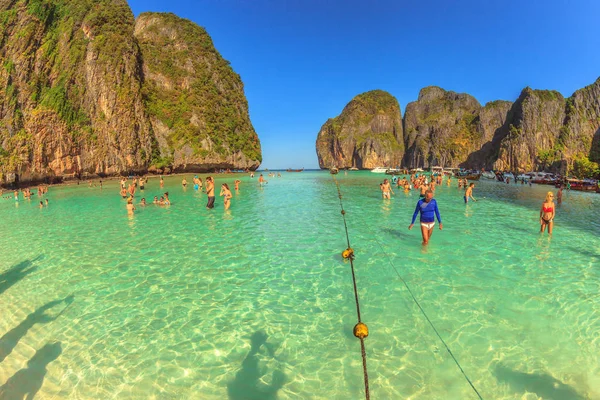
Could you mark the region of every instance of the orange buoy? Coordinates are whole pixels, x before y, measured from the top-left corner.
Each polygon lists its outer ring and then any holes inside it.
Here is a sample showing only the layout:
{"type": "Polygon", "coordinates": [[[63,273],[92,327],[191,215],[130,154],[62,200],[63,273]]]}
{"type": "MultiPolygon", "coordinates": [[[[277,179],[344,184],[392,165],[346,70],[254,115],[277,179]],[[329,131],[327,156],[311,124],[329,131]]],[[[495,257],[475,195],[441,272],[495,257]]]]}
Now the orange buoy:
{"type": "Polygon", "coordinates": [[[360,322],[355,325],[353,332],[355,337],[360,338],[358,339],[363,339],[367,337],[369,333],[367,325],[361,322],[360,322]]]}

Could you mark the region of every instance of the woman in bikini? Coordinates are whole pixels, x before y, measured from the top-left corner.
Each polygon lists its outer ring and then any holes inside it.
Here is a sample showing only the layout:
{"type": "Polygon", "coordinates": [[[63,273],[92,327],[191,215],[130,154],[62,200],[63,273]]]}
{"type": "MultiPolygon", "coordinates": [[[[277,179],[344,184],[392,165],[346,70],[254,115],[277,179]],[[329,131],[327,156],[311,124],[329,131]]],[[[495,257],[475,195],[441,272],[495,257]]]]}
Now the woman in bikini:
{"type": "Polygon", "coordinates": [[[540,210],[540,220],[541,228],[540,233],[544,233],[547,226],[548,228],[548,234],[552,235],[553,227],[553,220],[555,216],[555,205],[553,201],[553,196],[554,196],[552,192],[548,192],[540,210]]]}
{"type": "Polygon", "coordinates": [[[223,183],[221,187],[220,196],[224,196],[224,207],[227,211],[230,207],[230,201],[232,197],[232,194],[227,184],[223,183]]]}

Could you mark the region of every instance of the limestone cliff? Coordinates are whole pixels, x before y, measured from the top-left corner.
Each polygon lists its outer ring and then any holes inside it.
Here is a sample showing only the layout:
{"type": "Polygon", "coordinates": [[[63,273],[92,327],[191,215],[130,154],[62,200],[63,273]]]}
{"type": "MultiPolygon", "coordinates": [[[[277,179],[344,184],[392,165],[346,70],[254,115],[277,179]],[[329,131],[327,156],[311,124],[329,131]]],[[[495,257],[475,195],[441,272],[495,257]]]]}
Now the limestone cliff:
{"type": "Polygon", "coordinates": [[[325,168],[335,167],[342,168],[352,167],[368,169],[380,166],[394,167],[400,165],[404,153],[403,132],[400,107],[397,100],[387,92],[380,90],[375,90],[358,95],[347,104],[340,115],[327,121],[320,129],[316,143],[317,154],[320,167],[325,168]]]}
{"type": "Polygon", "coordinates": [[[460,164],[461,167],[476,169],[492,169],[494,163],[497,159],[501,141],[509,133],[509,122],[511,118],[510,110],[513,104],[509,101],[497,100],[488,103],[480,109],[477,129],[480,133],[480,142],[481,144],[479,149],[469,154],[466,161],[460,164]]]}
{"type": "Polygon", "coordinates": [[[467,94],[460,94],[432,86],[422,89],[419,94],[418,101],[407,104],[404,120],[404,127],[406,148],[405,165],[409,167],[428,167],[438,165],[449,167],[456,167],[467,158],[469,153],[481,147],[482,143],[485,139],[484,134],[479,128],[480,123],[479,118],[480,104],[475,98],[467,94]]]}
{"type": "Polygon", "coordinates": [[[124,0],[56,0],[2,1],[0,8],[0,61],[3,67],[0,71],[0,166],[2,173],[17,172],[22,180],[33,180],[48,176],[83,172],[112,174],[121,171],[142,169],[147,165],[152,149],[152,134],[142,103],[140,56],[139,49],[132,36],[134,20],[132,12],[124,0]]]}
{"type": "Polygon", "coordinates": [[[241,79],[215,49],[210,37],[204,29],[193,23],[171,14],[145,13],[138,17],[135,28],[135,36],[140,44],[143,60],[145,103],[149,112],[151,123],[159,145],[160,157],[169,160],[176,170],[206,170],[210,168],[244,168],[257,169],[261,160],[260,143],[249,118],[247,102],[245,98],[241,79]]]}
{"type": "Polygon", "coordinates": [[[534,170],[539,167],[546,168],[553,162],[554,156],[550,154],[556,147],[565,118],[565,99],[559,92],[547,90],[533,90],[529,88],[525,88],[511,109],[511,117],[508,129],[508,133],[501,141],[497,160],[494,165],[495,169],[517,171],[527,171],[534,170]]]}
{"type": "Polygon", "coordinates": [[[150,167],[197,165],[206,167],[256,168],[260,161],[260,145],[248,117],[247,104],[240,79],[216,51],[207,33],[196,25],[169,15],[143,15],[136,26],[132,12],[125,0],[1,0],[0,8],[0,183],[15,175],[22,181],[86,174],[115,174],[146,171],[150,167]],[[143,44],[142,51],[134,34],[134,27],[143,44]],[[162,54],[154,53],[160,45],[162,54]],[[173,98],[179,101],[176,108],[173,98]]]}
{"type": "Polygon", "coordinates": [[[594,83],[582,89],[576,91],[566,102],[566,113],[565,124],[561,131],[560,138],[560,143],[564,148],[565,156],[570,159],[583,155],[588,156],[591,161],[600,161],[600,77],[594,83]]]}

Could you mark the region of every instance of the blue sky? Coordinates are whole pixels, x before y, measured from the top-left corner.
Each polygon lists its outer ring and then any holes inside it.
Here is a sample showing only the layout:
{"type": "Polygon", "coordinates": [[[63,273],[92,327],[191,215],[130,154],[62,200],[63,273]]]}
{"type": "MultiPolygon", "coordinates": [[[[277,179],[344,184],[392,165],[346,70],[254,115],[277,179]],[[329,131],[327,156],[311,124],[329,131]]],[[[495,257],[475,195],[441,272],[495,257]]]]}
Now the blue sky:
{"type": "Polygon", "coordinates": [[[266,0],[128,0],[135,14],[145,11],[173,12],[206,28],[218,49],[242,78],[249,103],[251,120],[261,140],[263,151],[263,168],[318,168],[315,150],[316,136],[321,126],[328,118],[336,116],[355,95],[373,89],[385,89],[397,98],[403,111],[407,103],[416,100],[420,88],[431,85],[473,95],[482,103],[497,99],[514,100],[525,86],[540,89],[555,89],[568,97],[577,89],[592,83],[600,76],[600,0],[497,1],[485,0],[444,1],[266,0]]]}

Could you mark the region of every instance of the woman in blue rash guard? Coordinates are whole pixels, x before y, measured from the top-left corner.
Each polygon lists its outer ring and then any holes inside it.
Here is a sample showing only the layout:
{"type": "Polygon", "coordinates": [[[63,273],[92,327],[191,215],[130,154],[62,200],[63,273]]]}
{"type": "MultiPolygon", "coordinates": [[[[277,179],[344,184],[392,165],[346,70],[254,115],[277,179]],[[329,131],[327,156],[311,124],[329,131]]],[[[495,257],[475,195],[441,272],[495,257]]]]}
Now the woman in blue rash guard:
{"type": "Polygon", "coordinates": [[[439,229],[442,230],[442,223],[436,201],[433,197],[433,193],[431,190],[427,190],[425,194],[425,198],[420,199],[417,204],[411,223],[408,229],[411,230],[413,227],[417,216],[420,212],[420,217],[421,231],[423,239],[423,245],[427,245],[432,234],[435,223],[435,215],[439,223],[439,229]]]}

